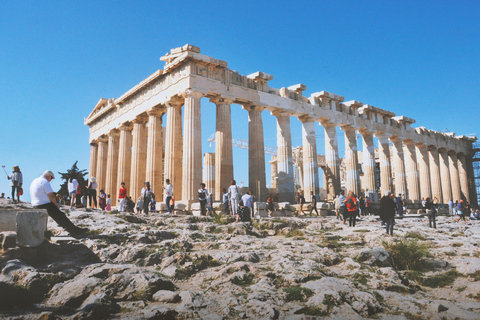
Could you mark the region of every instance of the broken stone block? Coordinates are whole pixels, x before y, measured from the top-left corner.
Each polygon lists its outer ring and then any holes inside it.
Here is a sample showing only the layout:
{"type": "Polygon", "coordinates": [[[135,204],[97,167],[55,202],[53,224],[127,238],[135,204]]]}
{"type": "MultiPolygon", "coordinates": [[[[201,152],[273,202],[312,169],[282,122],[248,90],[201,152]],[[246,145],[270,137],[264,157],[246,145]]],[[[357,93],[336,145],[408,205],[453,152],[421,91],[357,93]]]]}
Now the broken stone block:
{"type": "Polygon", "coordinates": [[[48,214],[46,210],[42,209],[38,209],[36,210],[18,211],[16,217],[17,245],[21,246],[30,247],[34,247],[40,245],[44,240],[44,235],[46,228],[47,224],[48,214]]]}

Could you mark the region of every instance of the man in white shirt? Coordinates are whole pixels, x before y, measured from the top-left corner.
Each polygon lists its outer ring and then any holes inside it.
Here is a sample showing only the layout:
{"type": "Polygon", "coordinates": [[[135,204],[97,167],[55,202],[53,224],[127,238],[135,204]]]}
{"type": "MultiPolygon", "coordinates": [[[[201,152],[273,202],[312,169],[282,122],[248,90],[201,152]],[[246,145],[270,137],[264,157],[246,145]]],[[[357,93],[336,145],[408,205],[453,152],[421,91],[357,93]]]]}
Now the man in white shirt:
{"type": "Polygon", "coordinates": [[[243,202],[245,207],[248,208],[249,212],[249,213],[253,215],[254,211],[253,210],[253,198],[249,191],[248,195],[247,193],[242,196],[241,199],[243,202]]]}
{"type": "Polygon", "coordinates": [[[49,215],[56,221],[58,225],[62,227],[74,237],[81,237],[89,229],[76,227],[59,208],[52,187],[51,189],[50,181],[54,179],[54,175],[49,169],[43,173],[43,175],[33,180],[32,184],[30,186],[31,203],[34,208],[46,209],[49,215]]]}
{"type": "Polygon", "coordinates": [[[165,180],[166,184],[164,188],[165,194],[165,202],[167,209],[167,215],[171,214],[171,209],[170,202],[172,198],[173,192],[173,187],[171,183],[170,184],[170,179],[167,179],[165,180]]]}

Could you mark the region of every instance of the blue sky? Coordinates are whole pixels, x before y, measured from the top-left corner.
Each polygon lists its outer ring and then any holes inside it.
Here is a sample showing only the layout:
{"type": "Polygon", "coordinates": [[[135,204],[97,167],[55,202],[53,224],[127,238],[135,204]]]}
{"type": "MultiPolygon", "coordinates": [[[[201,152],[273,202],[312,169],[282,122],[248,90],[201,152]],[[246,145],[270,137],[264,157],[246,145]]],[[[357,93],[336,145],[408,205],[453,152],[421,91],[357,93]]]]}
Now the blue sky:
{"type": "MultiPolygon", "coordinates": [[[[200,47],[203,54],[227,61],[230,68],[244,74],[262,71],[275,76],[269,85],[277,88],[302,83],[308,87],[304,95],[323,90],[344,96],[346,101],[357,100],[416,119],[414,126],[423,126],[440,131],[447,130],[462,134],[480,133],[478,129],[480,97],[480,1],[200,1],[4,1],[0,2],[0,108],[3,120],[0,129],[0,162],[10,172],[12,166],[18,164],[23,171],[26,186],[46,169],[63,173],[78,159],[80,168],[87,169],[89,160],[88,129],[83,123],[99,99],[118,97],[165,64],[158,59],[171,49],[189,43],[200,47]]],[[[213,152],[206,141],[213,132],[215,118],[210,104],[205,98],[202,102],[202,134],[204,152],[213,152]]],[[[248,139],[247,112],[234,105],[233,137],[240,139],[248,139]]],[[[248,181],[246,167],[247,154],[244,150],[234,149],[236,181],[248,181]]],[[[275,119],[265,112],[265,144],[275,146],[275,119]]],[[[301,145],[300,121],[291,118],[293,146],[301,145]]],[[[0,178],[0,192],[11,193],[7,180],[0,178]]],[[[319,153],[323,153],[323,129],[318,125],[319,153]]],[[[56,180],[53,185],[57,190],[60,181],[56,180]]],[[[28,191],[23,199],[29,200],[28,191]]]]}

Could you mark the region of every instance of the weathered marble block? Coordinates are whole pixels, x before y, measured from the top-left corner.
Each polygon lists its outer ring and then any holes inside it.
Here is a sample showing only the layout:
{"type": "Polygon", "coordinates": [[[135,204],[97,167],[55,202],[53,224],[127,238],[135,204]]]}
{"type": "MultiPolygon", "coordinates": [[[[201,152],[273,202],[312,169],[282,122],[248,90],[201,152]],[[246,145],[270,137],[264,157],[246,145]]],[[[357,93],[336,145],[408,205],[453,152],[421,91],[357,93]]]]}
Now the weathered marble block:
{"type": "Polygon", "coordinates": [[[42,209],[37,210],[18,211],[16,215],[17,244],[17,245],[21,246],[30,247],[34,247],[40,245],[44,240],[44,233],[47,227],[48,215],[47,211],[42,209]]]}
{"type": "Polygon", "coordinates": [[[0,211],[0,232],[7,231],[16,231],[16,216],[17,210],[2,210],[4,211],[0,211]]]}

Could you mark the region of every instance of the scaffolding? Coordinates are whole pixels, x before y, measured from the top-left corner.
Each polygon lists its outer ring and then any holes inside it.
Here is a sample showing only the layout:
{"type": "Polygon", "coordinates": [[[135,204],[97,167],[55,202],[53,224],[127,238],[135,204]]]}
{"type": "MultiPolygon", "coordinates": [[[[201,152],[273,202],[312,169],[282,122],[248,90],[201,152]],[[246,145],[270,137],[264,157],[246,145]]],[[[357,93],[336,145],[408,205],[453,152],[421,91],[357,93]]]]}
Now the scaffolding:
{"type": "Polygon", "coordinates": [[[480,204],[480,142],[478,141],[477,141],[472,144],[474,154],[472,158],[472,162],[474,178],[474,187],[476,192],[477,204],[480,204]]]}

